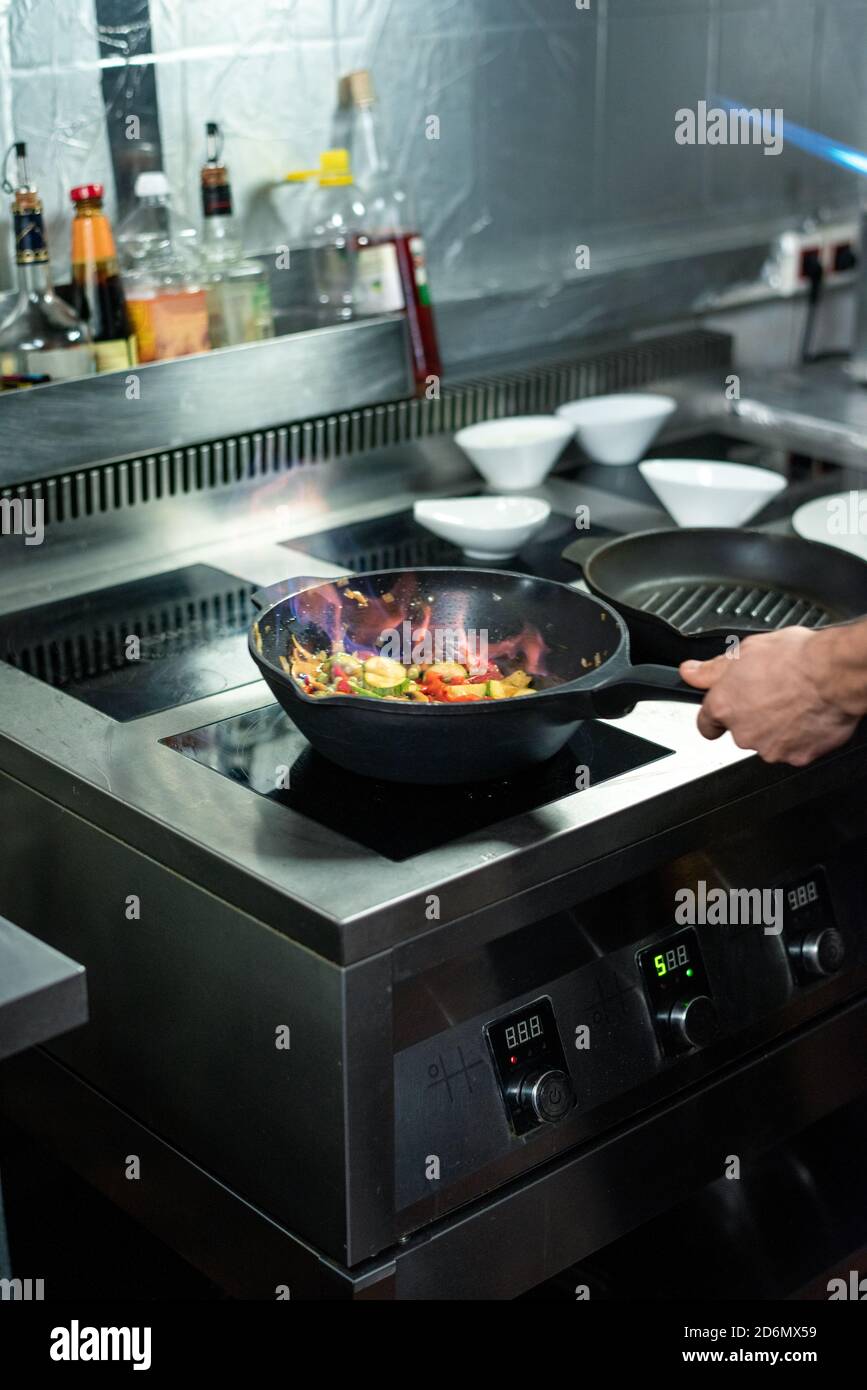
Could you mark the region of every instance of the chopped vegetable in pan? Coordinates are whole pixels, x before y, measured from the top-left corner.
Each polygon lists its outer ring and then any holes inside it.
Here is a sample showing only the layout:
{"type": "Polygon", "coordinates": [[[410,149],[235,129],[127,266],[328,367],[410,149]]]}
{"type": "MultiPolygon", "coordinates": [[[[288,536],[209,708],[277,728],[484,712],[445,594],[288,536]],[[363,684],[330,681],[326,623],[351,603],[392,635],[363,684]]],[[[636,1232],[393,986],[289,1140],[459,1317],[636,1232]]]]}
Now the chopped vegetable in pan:
{"type": "Polygon", "coordinates": [[[406,666],[391,658],[376,655],[365,657],[340,651],[330,654],[309,652],[293,639],[292,659],[280,656],[281,665],[305,694],[316,697],[340,694],[418,703],[463,703],[507,699],[533,694],[531,675],[519,669],[505,676],[496,665],[490,663],[484,672],[474,674],[464,665],[451,661],[406,666]]]}

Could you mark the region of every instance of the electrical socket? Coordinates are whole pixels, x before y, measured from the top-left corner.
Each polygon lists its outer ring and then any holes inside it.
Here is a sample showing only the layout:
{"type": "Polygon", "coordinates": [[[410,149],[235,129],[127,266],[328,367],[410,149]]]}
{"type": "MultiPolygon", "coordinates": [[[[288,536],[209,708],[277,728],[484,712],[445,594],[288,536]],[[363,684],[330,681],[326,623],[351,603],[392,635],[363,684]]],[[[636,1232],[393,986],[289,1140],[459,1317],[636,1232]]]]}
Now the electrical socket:
{"type": "Polygon", "coordinates": [[[780,296],[789,296],[801,293],[809,286],[809,278],[805,271],[806,259],[812,251],[818,255],[823,268],[825,284],[838,282],[852,273],[854,263],[848,263],[849,254],[858,259],[860,251],[860,229],[858,223],[854,221],[819,225],[811,230],[787,231],[778,237],[773,246],[771,255],[763,270],[763,280],[780,296]]]}

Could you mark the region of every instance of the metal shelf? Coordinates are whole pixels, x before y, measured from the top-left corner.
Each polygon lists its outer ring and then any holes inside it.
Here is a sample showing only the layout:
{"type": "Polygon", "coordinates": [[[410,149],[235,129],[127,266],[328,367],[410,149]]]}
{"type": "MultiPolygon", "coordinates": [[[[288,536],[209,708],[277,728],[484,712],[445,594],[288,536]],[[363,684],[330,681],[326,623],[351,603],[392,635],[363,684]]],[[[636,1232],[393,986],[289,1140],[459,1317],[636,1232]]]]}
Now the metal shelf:
{"type": "Polygon", "coordinates": [[[51,474],[143,454],[200,444],[203,440],[223,438],[410,395],[412,391],[404,316],[391,315],[295,334],[198,355],[0,395],[0,485],[25,482],[51,474]]]}

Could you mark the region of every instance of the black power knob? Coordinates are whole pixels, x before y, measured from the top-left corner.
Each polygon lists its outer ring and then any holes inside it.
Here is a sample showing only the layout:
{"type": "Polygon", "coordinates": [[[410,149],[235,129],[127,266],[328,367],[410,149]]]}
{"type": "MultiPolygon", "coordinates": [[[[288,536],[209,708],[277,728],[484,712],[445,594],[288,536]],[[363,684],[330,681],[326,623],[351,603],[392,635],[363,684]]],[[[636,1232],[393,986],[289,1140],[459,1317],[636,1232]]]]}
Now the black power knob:
{"type": "Polygon", "coordinates": [[[545,1123],[554,1123],[561,1119],[574,1105],[574,1093],[570,1079],[564,1070],[551,1068],[531,1072],[523,1078],[517,1090],[517,1098],[519,1105],[532,1110],[538,1120],[545,1123]]]}
{"type": "Polygon", "coordinates": [[[676,1002],[668,1013],[667,1027],[673,1046],[679,1051],[706,1045],[716,1036],[719,1025],[716,1007],[710,997],[705,995],[699,995],[676,1002]]]}
{"type": "Polygon", "coordinates": [[[829,927],[815,929],[789,943],[788,949],[798,974],[808,979],[829,976],[839,971],[844,962],[846,949],[844,940],[841,934],[836,928],[829,927]]]}

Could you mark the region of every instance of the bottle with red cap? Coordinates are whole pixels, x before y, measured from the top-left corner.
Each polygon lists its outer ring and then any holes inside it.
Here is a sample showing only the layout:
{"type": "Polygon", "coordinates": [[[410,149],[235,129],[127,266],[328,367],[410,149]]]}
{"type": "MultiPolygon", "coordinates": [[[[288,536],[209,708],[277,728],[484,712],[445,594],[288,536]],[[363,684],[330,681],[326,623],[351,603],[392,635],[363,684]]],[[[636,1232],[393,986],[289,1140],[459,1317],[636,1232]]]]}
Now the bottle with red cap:
{"type": "Polygon", "coordinates": [[[104,186],[93,182],[73,188],[70,194],[74,208],[72,227],[71,258],[74,305],[79,318],[89,327],[98,372],[123,369],[137,362],[136,340],[132,333],[111,225],[103,209],[104,186]]]}

